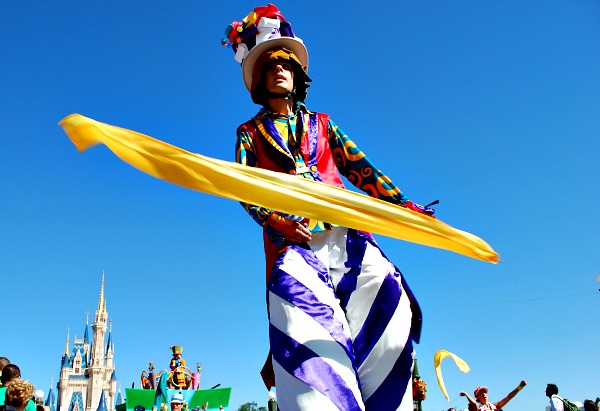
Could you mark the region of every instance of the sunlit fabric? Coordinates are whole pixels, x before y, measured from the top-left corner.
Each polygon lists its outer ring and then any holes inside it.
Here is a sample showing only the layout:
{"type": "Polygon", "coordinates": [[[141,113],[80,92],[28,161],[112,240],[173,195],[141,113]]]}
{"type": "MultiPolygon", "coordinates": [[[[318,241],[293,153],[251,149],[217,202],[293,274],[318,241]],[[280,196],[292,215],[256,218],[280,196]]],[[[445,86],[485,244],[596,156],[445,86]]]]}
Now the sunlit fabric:
{"type": "Polygon", "coordinates": [[[438,350],[434,356],[434,365],[438,384],[445,397],[449,400],[449,397],[447,393],[442,375],[441,367],[441,363],[445,358],[450,357],[455,363],[461,372],[466,373],[470,372],[470,368],[466,362],[459,357],[452,353],[448,351],[444,350],[438,350]]]}
{"type": "Polygon", "coordinates": [[[315,233],[307,247],[296,245],[290,246],[280,255],[268,284],[269,335],[276,386],[279,393],[277,406],[280,411],[314,410],[325,411],[413,411],[411,373],[413,345],[412,304],[400,272],[383,254],[371,237],[357,231],[344,228],[334,228],[329,231],[315,233]]]}
{"type": "Polygon", "coordinates": [[[153,176],[187,188],[288,213],[374,233],[433,247],[444,249],[485,261],[498,263],[498,255],[485,241],[471,234],[454,228],[436,219],[371,197],[317,182],[253,167],[249,167],[192,153],[140,133],[99,122],[77,114],[72,114],[59,123],[77,148],[82,151],[96,144],[104,144],[123,161],[153,176]]]}

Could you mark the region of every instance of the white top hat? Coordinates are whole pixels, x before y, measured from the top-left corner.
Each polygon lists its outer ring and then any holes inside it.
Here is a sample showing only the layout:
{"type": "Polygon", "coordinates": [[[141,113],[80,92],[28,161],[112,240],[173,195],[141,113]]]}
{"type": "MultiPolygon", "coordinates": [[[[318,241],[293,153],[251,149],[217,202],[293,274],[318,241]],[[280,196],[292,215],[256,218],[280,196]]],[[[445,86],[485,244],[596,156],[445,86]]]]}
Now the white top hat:
{"type": "Polygon", "coordinates": [[[227,37],[221,42],[226,45],[230,43],[235,53],[235,60],[242,64],[242,72],[244,83],[247,89],[251,92],[252,78],[256,61],[264,52],[274,48],[284,47],[290,49],[298,58],[305,72],[308,72],[308,52],[301,39],[294,34],[289,24],[275,5],[270,4],[266,6],[257,7],[240,22],[234,22],[229,25],[225,33],[227,37]]]}

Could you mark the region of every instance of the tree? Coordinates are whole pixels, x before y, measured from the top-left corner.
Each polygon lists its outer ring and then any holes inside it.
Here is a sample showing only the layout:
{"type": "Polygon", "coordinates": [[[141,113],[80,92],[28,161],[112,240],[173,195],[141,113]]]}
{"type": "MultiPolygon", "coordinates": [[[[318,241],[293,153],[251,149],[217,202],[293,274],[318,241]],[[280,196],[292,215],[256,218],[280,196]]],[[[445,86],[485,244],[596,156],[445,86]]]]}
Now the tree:
{"type": "Polygon", "coordinates": [[[248,402],[240,406],[237,411],[267,411],[266,407],[262,406],[258,407],[256,402],[252,401],[253,402],[248,402]]]}

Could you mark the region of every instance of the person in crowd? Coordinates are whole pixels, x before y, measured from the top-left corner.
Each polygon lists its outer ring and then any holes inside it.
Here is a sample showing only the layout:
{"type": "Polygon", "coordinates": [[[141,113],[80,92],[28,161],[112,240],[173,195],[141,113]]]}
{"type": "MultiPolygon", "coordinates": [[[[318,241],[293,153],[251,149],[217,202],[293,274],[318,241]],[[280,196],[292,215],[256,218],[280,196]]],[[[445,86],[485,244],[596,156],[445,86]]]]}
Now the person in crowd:
{"type": "Polygon", "coordinates": [[[476,401],[465,392],[464,391],[460,393],[461,396],[465,396],[469,402],[468,407],[469,411],[501,411],[504,406],[513,398],[515,397],[520,390],[526,386],[526,381],[522,380],[519,385],[500,401],[493,403],[490,402],[488,396],[488,388],[485,386],[479,386],[474,390],[474,394],[476,401]]]}
{"type": "MultiPolygon", "coordinates": [[[[19,367],[15,364],[7,364],[3,369],[2,375],[0,378],[1,387],[0,385],[0,405],[4,405],[5,401],[5,397],[9,386],[13,383],[21,380],[21,371],[19,367]]],[[[36,406],[34,401],[31,398],[30,401],[26,403],[25,411],[36,411],[36,406]]]]}
{"type": "Polygon", "coordinates": [[[8,358],[4,357],[0,357],[0,376],[1,378],[3,368],[7,365],[10,364],[10,360],[8,358]]]}
{"type": "Polygon", "coordinates": [[[599,410],[598,406],[593,400],[587,399],[584,402],[584,411],[597,411],[599,410]]]}
{"type": "Polygon", "coordinates": [[[182,411],[185,402],[182,394],[180,393],[174,393],[170,401],[171,411],[182,411]]]}
{"type": "Polygon", "coordinates": [[[5,393],[5,403],[0,406],[0,411],[24,411],[28,405],[32,400],[34,392],[34,386],[29,381],[17,379],[10,382],[5,393]]]}
{"type": "Polygon", "coordinates": [[[557,385],[553,384],[547,384],[545,392],[546,396],[550,399],[550,403],[551,411],[564,411],[564,403],[562,399],[558,394],[559,391],[557,385]]]}

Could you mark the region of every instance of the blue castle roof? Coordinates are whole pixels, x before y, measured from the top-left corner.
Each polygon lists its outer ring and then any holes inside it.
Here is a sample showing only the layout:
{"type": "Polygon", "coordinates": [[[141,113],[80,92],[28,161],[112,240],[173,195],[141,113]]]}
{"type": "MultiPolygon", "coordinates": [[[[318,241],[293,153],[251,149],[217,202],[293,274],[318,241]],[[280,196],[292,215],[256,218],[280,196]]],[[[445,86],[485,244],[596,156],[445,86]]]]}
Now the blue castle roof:
{"type": "Polygon", "coordinates": [[[102,392],[97,410],[98,411],[108,411],[106,404],[104,390],[102,390],[102,392]]]}
{"type": "Polygon", "coordinates": [[[70,359],[68,355],[64,354],[63,354],[61,362],[61,367],[69,367],[70,363],[70,359]]]}
{"type": "Polygon", "coordinates": [[[56,411],[55,396],[53,389],[50,387],[49,393],[44,405],[48,406],[50,409],[50,411],[56,411]]]}
{"type": "Polygon", "coordinates": [[[84,343],[88,344],[90,343],[89,332],[89,328],[86,320],[86,324],[84,334],[84,343]]]}

